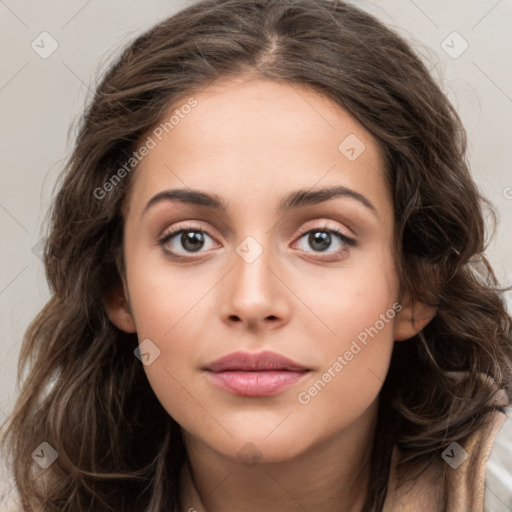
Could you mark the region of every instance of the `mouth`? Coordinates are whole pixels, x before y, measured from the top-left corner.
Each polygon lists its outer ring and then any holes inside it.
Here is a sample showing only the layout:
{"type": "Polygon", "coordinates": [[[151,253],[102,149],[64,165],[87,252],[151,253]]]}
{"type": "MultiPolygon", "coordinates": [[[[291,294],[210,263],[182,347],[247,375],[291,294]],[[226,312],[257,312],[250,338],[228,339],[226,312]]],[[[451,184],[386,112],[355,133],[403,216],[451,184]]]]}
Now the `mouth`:
{"type": "Polygon", "coordinates": [[[212,382],[223,389],[236,395],[253,397],[273,395],[283,391],[293,385],[304,379],[311,370],[279,354],[268,351],[256,354],[240,352],[233,353],[217,360],[203,368],[212,382]]]}

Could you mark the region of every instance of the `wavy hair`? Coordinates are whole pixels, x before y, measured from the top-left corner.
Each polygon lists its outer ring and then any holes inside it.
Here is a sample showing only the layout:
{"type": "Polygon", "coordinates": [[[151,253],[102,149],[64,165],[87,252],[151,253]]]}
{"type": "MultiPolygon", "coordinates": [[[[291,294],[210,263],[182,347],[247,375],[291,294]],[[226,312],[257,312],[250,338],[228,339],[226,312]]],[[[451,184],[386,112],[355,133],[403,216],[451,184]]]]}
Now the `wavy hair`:
{"type": "Polygon", "coordinates": [[[371,477],[365,512],[380,511],[387,493],[391,448],[396,444],[403,454],[398,466],[425,467],[453,441],[461,442],[486,424],[496,406],[492,401],[496,388],[504,389],[512,399],[512,331],[501,288],[484,254],[487,242],[484,214],[495,215],[489,202],[480,195],[467,166],[465,131],[456,112],[419,58],[404,40],[373,17],[344,2],[332,0],[198,0],[131,41],[103,75],[81,119],[74,149],[58,180],[44,252],[44,267],[52,296],[25,331],[18,367],[19,394],[11,417],[6,421],[2,441],[24,512],[179,511],[179,472],[186,455],[179,426],[159,403],[136,356],[137,336],[120,331],[109,321],[102,299],[123,273],[123,205],[134,173],[119,182],[108,196],[100,200],[95,192],[130,158],[145,134],[159,123],[169,107],[220,78],[245,76],[310,87],[344,107],[375,136],[381,149],[394,202],[396,251],[402,293],[438,309],[434,318],[418,335],[403,343],[395,343],[390,368],[379,398],[378,426],[370,462],[371,477]],[[35,471],[31,453],[45,440],[59,453],[56,461],[43,471],[35,471]],[[463,373],[463,379],[453,379],[453,372],[463,373]]]}

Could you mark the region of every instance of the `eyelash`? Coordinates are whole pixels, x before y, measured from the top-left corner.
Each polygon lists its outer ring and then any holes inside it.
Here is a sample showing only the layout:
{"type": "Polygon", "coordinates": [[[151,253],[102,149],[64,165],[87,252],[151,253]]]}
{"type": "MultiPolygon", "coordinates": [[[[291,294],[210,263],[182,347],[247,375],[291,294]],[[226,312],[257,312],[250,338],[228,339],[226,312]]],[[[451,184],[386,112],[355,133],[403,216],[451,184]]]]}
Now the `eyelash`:
{"type": "MultiPolygon", "coordinates": [[[[350,249],[358,245],[354,239],[348,237],[335,228],[329,228],[326,224],[325,226],[314,228],[301,228],[299,231],[298,241],[306,234],[313,232],[327,232],[336,235],[343,242],[344,246],[333,253],[328,253],[330,258],[335,257],[342,256],[350,251],[350,249]]],[[[158,244],[162,249],[165,255],[175,260],[191,260],[195,258],[179,255],[167,249],[164,247],[172,238],[181,233],[191,231],[211,236],[204,230],[197,226],[191,225],[186,225],[171,230],[167,232],[158,240],[158,244]]],[[[333,261],[325,258],[316,258],[322,261],[333,261]]],[[[320,251],[318,254],[322,254],[320,251]]]]}

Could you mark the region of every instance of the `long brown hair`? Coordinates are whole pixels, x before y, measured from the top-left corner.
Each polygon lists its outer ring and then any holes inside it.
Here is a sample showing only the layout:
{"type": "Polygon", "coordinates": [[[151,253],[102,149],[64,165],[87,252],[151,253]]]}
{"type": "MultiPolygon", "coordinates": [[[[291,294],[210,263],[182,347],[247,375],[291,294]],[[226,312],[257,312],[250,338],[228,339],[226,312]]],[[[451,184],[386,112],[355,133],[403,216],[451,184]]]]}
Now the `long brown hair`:
{"type": "Polygon", "coordinates": [[[422,332],[408,341],[395,344],[390,369],[380,395],[379,426],[373,445],[370,486],[364,511],[380,511],[387,492],[391,446],[401,447],[402,462],[424,467],[453,441],[462,441],[487,423],[496,386],[510,391],[512,379],[512,328],[496,278],[484,255],[486,240],[484,209],[488,207],[471,178],[466,159],[465,132],[453,107],[406,42],[371,16],[338,0],[201,0],[170,17],[134,40],[106,72],[83,116],[75,148],[60,177],[44,254],[44,264],[52,296],[25,332],[19,361],[18,383],[28,367],[14,410],[1,437],[24,511],[179,511],[179,471],[186,455],[179,427],[157,400],[134,353],[138,338],[116,328],[109,320],[101,300],[123,271],[122,205],[135,169],[112,187],[105,198],[96,192],[132,157],[145,134],[160,123],[165,111],[219,78],[244,74],[285,83],[311,87],[344,107],[377,138],[383,154],[393,198],[396,224],[395,240],[402,292],[437,309],[437,315],[422,332]],[[30,454],[44,441],[57,451],[59,457],[46,469],[38,472],[30,454]],[[462,380],[449,377],[453,371],[465,372],[462,380]]]}

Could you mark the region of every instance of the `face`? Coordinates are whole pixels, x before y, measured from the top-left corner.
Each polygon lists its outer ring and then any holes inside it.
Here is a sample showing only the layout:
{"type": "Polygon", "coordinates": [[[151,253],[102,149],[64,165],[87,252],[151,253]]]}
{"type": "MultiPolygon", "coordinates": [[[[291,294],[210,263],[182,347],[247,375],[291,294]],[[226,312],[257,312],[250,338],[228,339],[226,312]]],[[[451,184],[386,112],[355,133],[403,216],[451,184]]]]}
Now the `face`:
{"type": "Polygon", "coordinates": [[[181,108],[189,98],[174,106],[164,121],[179,109],[172,129],[152,131],[149,151],[133,176],[133,187],[125,213],[125,289],[134,325],[125,324],[125,330],[136,330],[148,364],[143,366],[151,386],[166,411],[179,423],[186,439],[193,439],[228,457],[240,457],[240,449],[251,442],[266,461],[285,460],[353,427],[373,409],[387,372],[397,323],[399,283],[393,250],[393,206],[378,145],[365,128],[334,101],[300,86],[240,79],[218,82],[194,96],[193,108],[181,108]],[[237,351],[249,356],[269,352],[286,357],[298,366],[294,368],[274,359],[272,368],[252,366],[253,360],[235,357],[231,367],[211,367],[215,361],[237,351]]]}

